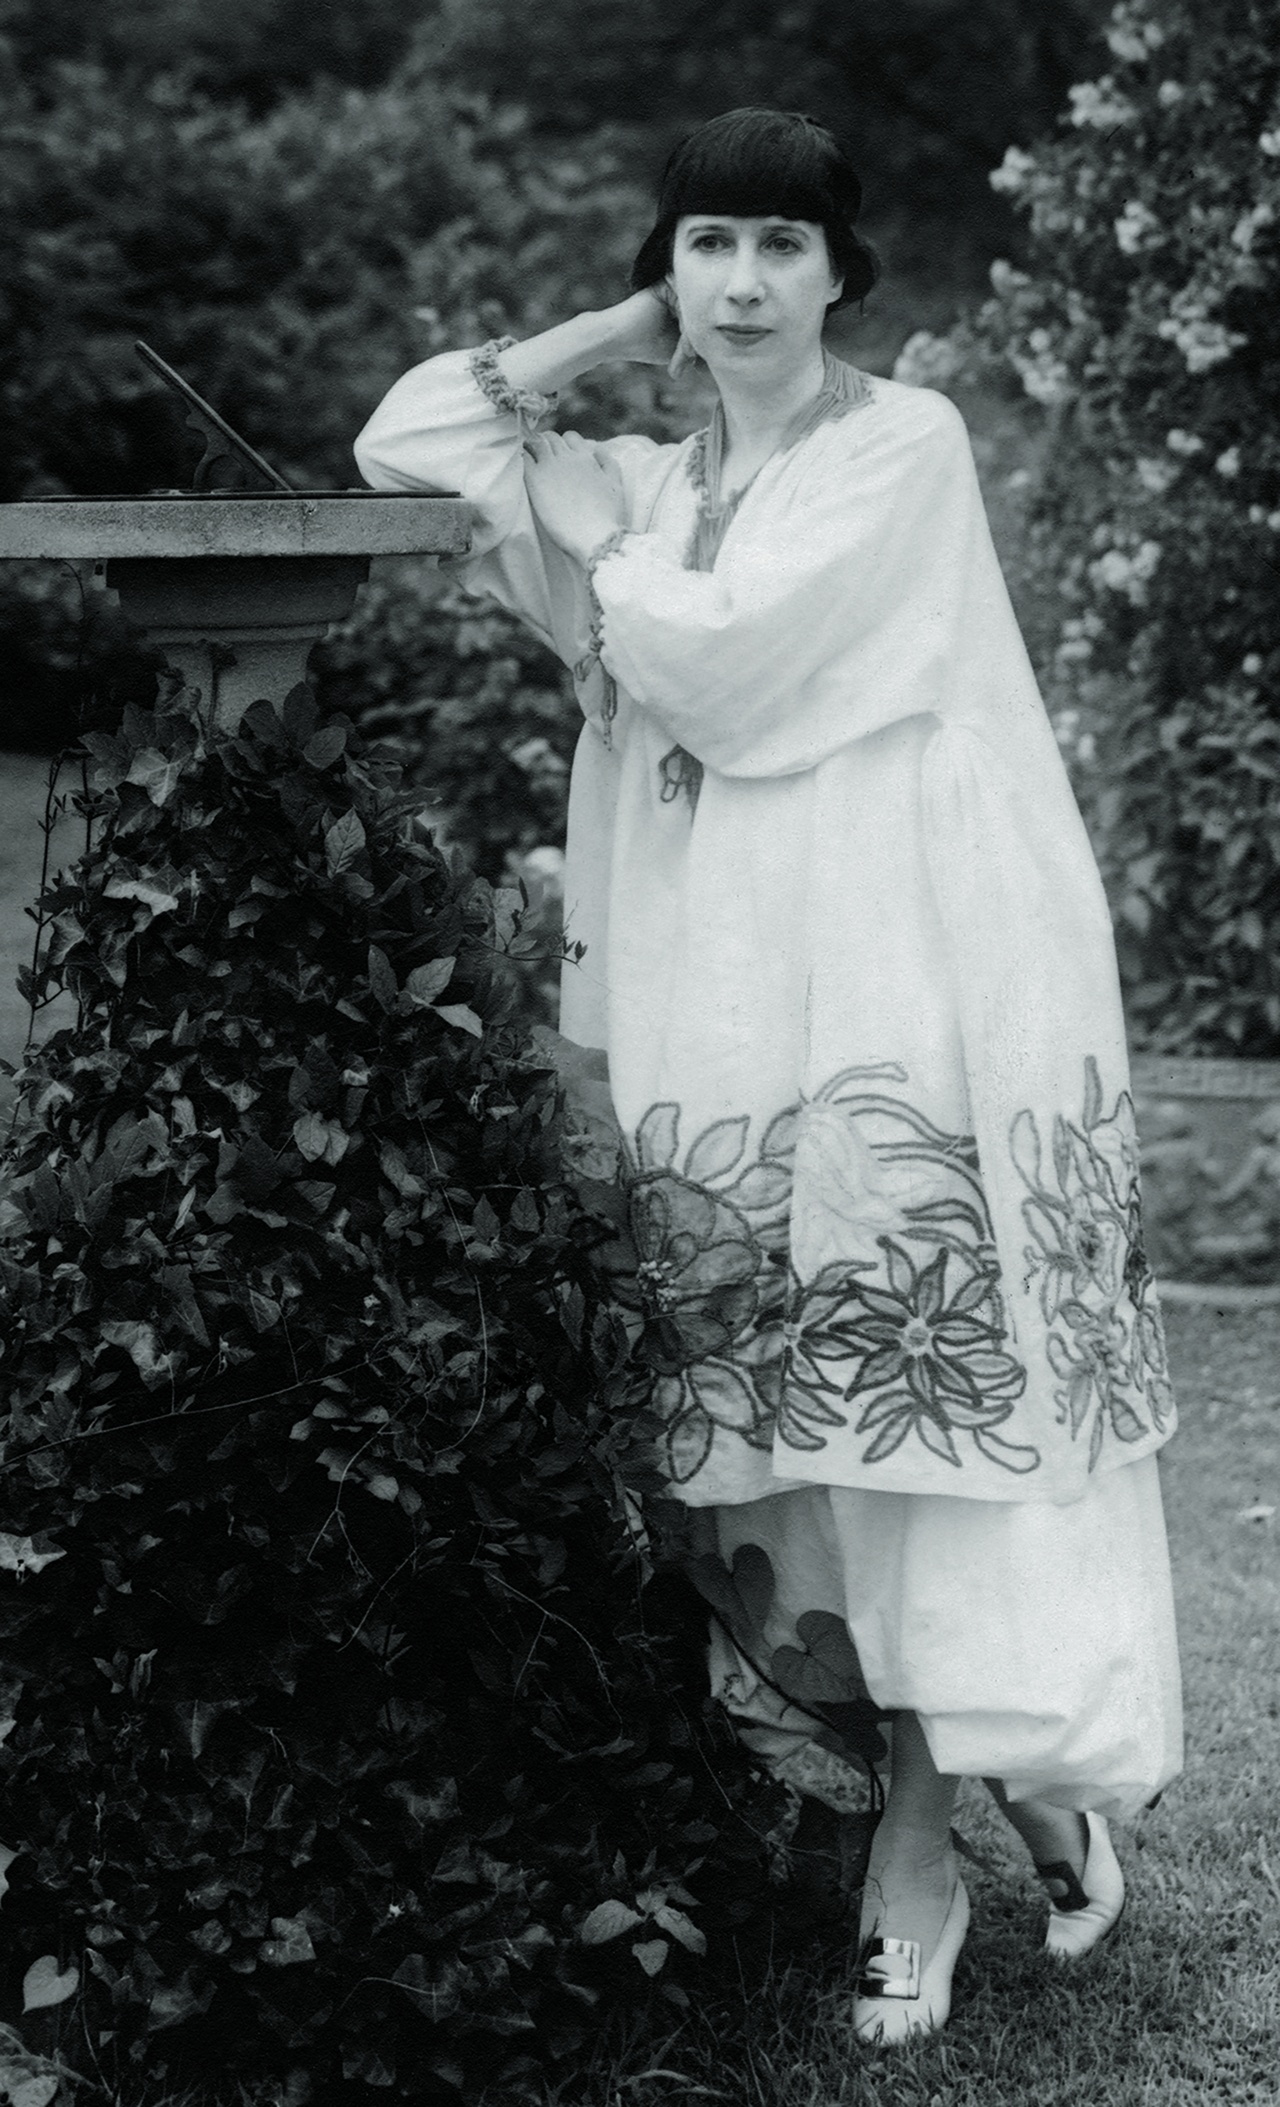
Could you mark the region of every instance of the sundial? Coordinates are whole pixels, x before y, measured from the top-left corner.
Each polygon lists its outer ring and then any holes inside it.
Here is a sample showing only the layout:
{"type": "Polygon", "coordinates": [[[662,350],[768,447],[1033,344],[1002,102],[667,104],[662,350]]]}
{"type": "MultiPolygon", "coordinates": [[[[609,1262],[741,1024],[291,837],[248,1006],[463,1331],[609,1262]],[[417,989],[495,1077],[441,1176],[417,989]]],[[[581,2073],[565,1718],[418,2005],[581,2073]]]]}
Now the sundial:
{"type": "Polygon", "coordinates": [[[52,496],[0,505],[0,558],[91,561],[105,566],[105,584],[118,592],[126,615],[146,630],[190,685],[198,687],[222,723],[233,723],[253,699],[280,699],[302,677],[311,646],[330,624],[349,612],[373,556],[439,556],[464,553],[470,543],[470,508],[454,493],[297,490],[149,346],[138,344],[139,356],[178,397],[204,448],[190,488],[104,496],[52,496]],[[230,470],[243,479],[233,488],[213,478],[230,470]]]}

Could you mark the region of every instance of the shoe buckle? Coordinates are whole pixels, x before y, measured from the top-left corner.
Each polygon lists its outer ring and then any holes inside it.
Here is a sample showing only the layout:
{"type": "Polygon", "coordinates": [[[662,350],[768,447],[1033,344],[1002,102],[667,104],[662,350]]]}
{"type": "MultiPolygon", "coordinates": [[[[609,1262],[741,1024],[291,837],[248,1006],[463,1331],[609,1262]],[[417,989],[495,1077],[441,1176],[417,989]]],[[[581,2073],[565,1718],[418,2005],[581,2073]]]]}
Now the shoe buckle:
{"type": "Polygon", "coordinates": [[[913,2000],[919,1996],[921,1949],[919,1941],[872,1935],[865,1944],[856,1992],[862,1997],[913,2000]]]}

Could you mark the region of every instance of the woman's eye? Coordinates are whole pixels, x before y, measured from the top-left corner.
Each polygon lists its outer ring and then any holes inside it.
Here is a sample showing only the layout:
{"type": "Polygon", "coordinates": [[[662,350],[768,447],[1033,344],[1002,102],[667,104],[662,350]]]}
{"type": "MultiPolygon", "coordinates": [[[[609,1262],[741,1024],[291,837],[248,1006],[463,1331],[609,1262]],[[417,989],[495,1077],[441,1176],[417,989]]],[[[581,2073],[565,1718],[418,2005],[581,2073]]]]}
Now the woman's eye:
{"type": "Polygon", "coordinates": [[[800,246],[794,237],[780,235],[770,238],[768,246],[784,253],[797,253],[800,246]]]}
{"type": "Polygon", "coordinates": [[[692,246],[696,249],[713,249],[723,246],[723,237],[710,233],[705,233],[693,238],[692,246]]]}

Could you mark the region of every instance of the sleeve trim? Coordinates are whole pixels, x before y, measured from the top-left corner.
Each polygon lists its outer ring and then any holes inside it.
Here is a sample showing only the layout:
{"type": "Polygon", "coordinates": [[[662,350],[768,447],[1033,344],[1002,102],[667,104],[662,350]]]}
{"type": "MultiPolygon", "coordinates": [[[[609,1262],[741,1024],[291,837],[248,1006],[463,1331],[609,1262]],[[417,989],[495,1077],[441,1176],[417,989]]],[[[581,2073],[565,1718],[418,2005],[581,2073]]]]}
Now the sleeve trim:
{"type": "Polygon", "coordinates": [[[537,390],[514,387],[499,365],[500,353],[515,346],[516,338],[507,336],[492,340],[468,353],[467,366],[472,378],[490,403],[499,411],[535,420],[546,414],[556,406],[558,396],[537,390]]]}

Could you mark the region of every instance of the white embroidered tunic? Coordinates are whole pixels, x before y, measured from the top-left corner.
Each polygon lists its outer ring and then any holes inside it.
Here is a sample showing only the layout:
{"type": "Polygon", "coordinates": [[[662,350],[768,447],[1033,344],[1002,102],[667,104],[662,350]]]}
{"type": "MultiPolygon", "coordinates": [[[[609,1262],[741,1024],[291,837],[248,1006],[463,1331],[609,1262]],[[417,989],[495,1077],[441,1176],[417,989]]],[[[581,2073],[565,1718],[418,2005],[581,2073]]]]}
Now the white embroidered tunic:
{"type": "Polygon", "coordinates": [[[585,718],[571,780],[566,879],[567,933],[587,950],[564,974],[561,1029],[578,1044],[606,1049],[613,1099],[631,1156],[629,1294],[644,1314],[669,1478],[688,1504],[738,1503],[803,1482],[1006,1501],[1072,1501],[1092,1478],[1159,1448],[1175,1424],[1155,1290],[1143,1253],[1133,1115],[1111,929],[1102,888],[991,544],[963,421],[945,397],[883,380],[861,381],[851,406],[770,459],[736,507],[711,570],[687,568],[698,535],[700,439],[664,446],[636,436],[590,445],[616,484],[619,533],[588,576],[541,531],[523,486],[525,418],[543,404],[507,388],[491,348],[435,358],[398,381],[356,443],[359,468],[376,488],[459,487],[475,509],[474,544],[461,575],[523,617],[573,670],[585,718]]]}

